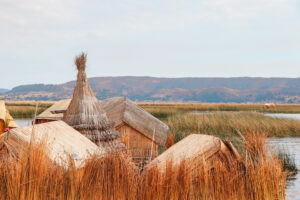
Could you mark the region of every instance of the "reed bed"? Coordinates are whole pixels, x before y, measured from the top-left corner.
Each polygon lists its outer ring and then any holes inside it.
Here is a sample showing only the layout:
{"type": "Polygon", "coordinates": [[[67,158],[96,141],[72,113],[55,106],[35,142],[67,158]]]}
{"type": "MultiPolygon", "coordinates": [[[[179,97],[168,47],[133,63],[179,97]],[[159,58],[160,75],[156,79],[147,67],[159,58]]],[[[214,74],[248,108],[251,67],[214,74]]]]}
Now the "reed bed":
{"type": "Polygon", "coordinates": [[[278,159],[282,161],[283,167],[284,170],[287,171],[287,176],[288,180],[293,179],[294,177],[298,172],[298,170],[295,161],[295,156],[289,153],[287,150],[283,149],[279,149],[279,151],[277,151],[277,155],[278,159]]]}
{"type": "MultiPolygon", "coordinates": [[[[279,113],[300,113],[300,104],[277,104],[275,108],[268,109],[264,104],[249,104],[221,103],[138,103],[139,107],[140,106],[155,116],[165,121],[169,116],[180,113],[185,113],[195,111],[201,111],[205,112],[210,111],[254,111],[258,112],[279,113]]],[[[17,117],[22,116],[27,118],[32,116],[32,108],[36,106],[36,102],[32,101],[10,101],[6,102],[6,106],[11,109],[13,113],[13,117],[17,117]]],[[[55,103],[51,101],[45,101],[39,102],[40,112],[44,111],[46,109],[55,103]]]]}
{"type": "Polygon", "coordinates": [[[104,157],[94,157],[86,163],[84,167],[80,169],[76,169],[70,159],[70,165],[69,169],[61,168],[50,162],[45,149],[42,145],[38,145],[32,144],[20,154],[19,159],[12,158],[7,154],[2,154],[0,161],[0,199],[113,199],[142,199],[149,200],[155,199],[160,200],[179,199],[183,200],[188,199],[207,199],[211,200],[216,199],[220,200],[225,199],[253,200],[270,199],[285,199],[286,172],[283,171],[282,164],[274,154],[270,154],[265,146],[265,136],[262,134],[245,134],[245,140],[242,144],[243,148],[247,155],[244,160],[245,164],[243,168],[240,165],[233,163],[230,171],[227,167],[216,161],[213,168],[204,164],[191,163],[188,161],[184,161],[178,166],[172,167],[171,160],[167,163],[165,172],[160,171],[156,166],[152,167],[141,172],[134,167],[130,162],[129,158],[121,152],[116,152],[109,154],[104,157]],[[198,167],[191,171],[190,168],[191,164],[198,167]]]}
{"type": "Polygon", "coordinates": [[[214,135],[226,139],[230,139],[234,140],[234,137],[238,136],[239,133],[248,132],[257,132],[268,133],[269,137],[300,137],[300,121],[287,119],[275,118],[270,117],[264,115],[260,113],[248,112],[215,112],[213,113],[186,113],[173,115],[167,118],[166,122],[169,126],[171,130],[175,135],[175,142],[177,142],[186,136],[192,133],[198,133],[214,135]]]}
{"type": "MultiPolygon", "coordinates": [[[[34,116],[36,108],[36,103],[25,103],[20,102],[16,103],[6,103],[6,106],[13,118],[31,118],[31,120],[34,116]]],[[[51,103],[39,103],[38,106],[37,114],[39,114],[41,113],[52,105],[51,103]]]]}
{"type": "Polygon", "coordinates": [[[198,111],[196,112],[204,111],[202,112],[211,111],[254,111],[258,112],[279,113],[300,113],[300,104],[278,104],[273,108],[268,108],[263,104],[238,104],[230,103],[226,104],[218,103],[139,103],[139,105],[149,112],[155,116],[159,118],[166,118],[171,115],[177,113],[185,113],[193,111],[198,111]]]}

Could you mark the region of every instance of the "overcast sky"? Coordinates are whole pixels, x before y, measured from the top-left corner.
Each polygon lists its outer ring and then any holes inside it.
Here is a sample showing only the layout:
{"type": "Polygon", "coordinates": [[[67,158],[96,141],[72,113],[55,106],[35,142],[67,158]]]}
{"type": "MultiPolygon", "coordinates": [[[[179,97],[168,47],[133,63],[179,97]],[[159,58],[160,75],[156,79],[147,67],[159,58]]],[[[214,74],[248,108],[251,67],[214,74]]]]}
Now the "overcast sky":
{"type": "Polygon", "coordinates": [[[174,77],[234,77],[238,76],[281,77],[300,77],[300,0],[156,0],[42,0],[0,0],[0,88],[11,88],[20,84],[43,83],[62,83],[76,78],[76,72],[73,64],[74,56],[85,50],[88,54],[88,76],[122,76],[126,75],[139,76],[174,77]]]}

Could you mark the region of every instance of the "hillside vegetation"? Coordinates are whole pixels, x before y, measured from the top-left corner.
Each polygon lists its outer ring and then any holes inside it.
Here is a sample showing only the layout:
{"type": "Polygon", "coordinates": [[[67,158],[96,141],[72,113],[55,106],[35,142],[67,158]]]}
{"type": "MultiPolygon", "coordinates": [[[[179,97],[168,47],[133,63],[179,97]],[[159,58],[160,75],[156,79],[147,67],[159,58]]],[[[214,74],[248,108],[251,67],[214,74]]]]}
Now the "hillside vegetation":
{"type": "MultiPolygon", "coordinates": [[[[244,77],[238,78],[166,78],[144,77],[98,77],[94,78],[90,78],[89,82],[96,93],[99,99],[104,99],[115,96],[125,96],[135,101],[179,102],[213,102],[217,103],[224,102],[234,102],[238,103],[249,102],[264,102],[287,103],[296,103],[300,104],[300,78],[248,78],[244,77]]],[[[63,84],[51,85],[38,84],[28,85],[23,85],[13,88],[12,90],[0,95],[0,99],[7,100],[57,100],[71,98],[75,82],[71,81],[63,84]]]]}

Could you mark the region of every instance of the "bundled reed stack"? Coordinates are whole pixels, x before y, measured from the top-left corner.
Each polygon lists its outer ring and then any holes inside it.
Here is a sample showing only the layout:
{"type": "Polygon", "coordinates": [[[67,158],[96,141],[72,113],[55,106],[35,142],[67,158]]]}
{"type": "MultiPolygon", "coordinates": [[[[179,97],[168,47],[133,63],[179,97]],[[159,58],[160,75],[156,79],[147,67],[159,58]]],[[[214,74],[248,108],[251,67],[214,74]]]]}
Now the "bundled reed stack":
{"type": "Polygon", "coordinates": [[[105,145],[116,144],[116,140],[122,136],[119,133],[113,130],[113,125],[109,123],[106,114],[87,80],[86,71],[86,65],[87,55],[83,53],[75,58],[75,64],[77,68],[78,72],[77,78],[77,82],[74,90],[73,97],[63,118],[65,122],[84,135],[92,141],[98,145],[105,145]]]}
{"type": "Polygon", "coordinates": [[[74,163],[76,168],[81,168],[91,157],[95,155],[102,156],[106,153],[106,149],[98,146],[68,125],[62,121],[56,121],[54,122],[45,123],[21,128],[16,128],[11,130],[5,133],[0,136],[0,158],[7,153],[13,158],[19,158],[26,150],[30,150],[31,147],[36,146],[40,148],[45,150],[51,161],[63,167],[68,168],[70,164],[70,158],[74,163]]]}
{"type": "Polygon", "coordinates": [[[2,134],[5,130],[6,129],[10,129],[17,128],[18,126],[15,121],[12,117],[9,112],[6,108],[5,103],[4,101],[0,100],[0,134],[2,134]]]}
{"type": "Polygon", "coordinates": [[[184,160],[188,170],[193,173],[199,169],[199,167],[204,165],[209,168],[214,168],[216,164],[221,164],[229,170],[233,169],[238,163],[242,167],[244,167],[244,164],[239,154],[230,141],[224,140],[214,136],[201,134],[192,134],[187,137],[183,139],[168,149],[151,162],[148,166],[149,169],[155,165],[161,172],[165,172],[168,161],[171,161],[172,166],[179,166],[184,160]]]}

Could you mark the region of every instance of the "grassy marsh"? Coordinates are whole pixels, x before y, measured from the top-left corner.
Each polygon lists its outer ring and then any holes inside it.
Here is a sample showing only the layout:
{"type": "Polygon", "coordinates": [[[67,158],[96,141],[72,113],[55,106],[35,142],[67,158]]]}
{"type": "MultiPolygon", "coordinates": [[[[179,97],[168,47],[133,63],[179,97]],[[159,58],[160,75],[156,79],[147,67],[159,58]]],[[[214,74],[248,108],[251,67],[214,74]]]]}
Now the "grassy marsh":
{"type": "MultiPolygon", "coordinates": [[[[300,104],[279,104],[274,108],[268,109],[265,105],[261,104],[228,104],[206,103],[138,103],[139,107],[140,106],[155,116],[161,119],[165,119],[169,116],[174,114],[191,112],[192,111],[253,111],[260,112],[277,113],[300,113],[300,104]]],[[[32,115],[32,111],[36,104],[36,102],[32,101],[9,101],[5,103],[11,111],[12,116],[19,118],[22,116],[29,119],[32,115]]],[[[55,103],[51,101],[47,101],[43,102],[39,102],[39,112],[43,111],[55,103]]]]}
{"type": "MultiPolygon", "coordinates": [[[[14,118],[31,118],[31,120],[34,116],[36,108],[36,102],[6,102],[6,106],[10,113],[14,118]]],[[[38,107],[37,114],[39,114],[41,113],[52,105],[54,104],[51,102],[39,102],[38,107]]]]}
{"type": "Polygon", "coordinates": [[[300,104],[279,104],[274,107],[276,108],[268,108],[262,104],[224,104],[202,103],[139,103],[140,106],[157,117],[164,119],[173,114],[178,113],[184,113],[194,111],[204,111],[202,112],[209,111],[250,111],[261,112],[276,113],[300,113],[300,104]]]}
{"type": "Polygon", "coordinates": [[[180,140],[189,134],[194,133],[201,133],[205,134],[214,135],[223,138],[229,138],[236,137],[239,132],[259,132],[267,134],[270,137],[300,137],[300,121],[287,119],[275,118],[270,117],[264,115],[260,113],[246,112],[217,112],[215,113],[201,114],[185,113],[172,115],[167,118],[166,122],[170,128],[171,132],[175,133],[175,142],[180,140]]]}

